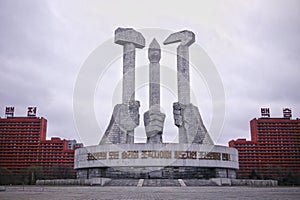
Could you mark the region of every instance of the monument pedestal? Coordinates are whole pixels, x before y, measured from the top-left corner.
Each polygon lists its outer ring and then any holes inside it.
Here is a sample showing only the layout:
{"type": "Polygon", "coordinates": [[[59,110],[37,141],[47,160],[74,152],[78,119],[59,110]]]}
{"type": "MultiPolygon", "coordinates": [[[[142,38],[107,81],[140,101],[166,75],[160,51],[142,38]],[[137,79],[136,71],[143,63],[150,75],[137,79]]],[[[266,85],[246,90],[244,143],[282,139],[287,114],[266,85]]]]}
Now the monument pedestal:
{"type": "Polygon", "coordinates": [[[77,149],[75,155],[75,167],[79,179],[103,177],[108,178],[141,178],[145,179],[150,178],[200,178],[204,179],[215,178],[236,178],[235,170],[238,169],[238,155],[236,149],[223,146],[194,144],[172,144],[122,144],[98,145],[77,149]]]}

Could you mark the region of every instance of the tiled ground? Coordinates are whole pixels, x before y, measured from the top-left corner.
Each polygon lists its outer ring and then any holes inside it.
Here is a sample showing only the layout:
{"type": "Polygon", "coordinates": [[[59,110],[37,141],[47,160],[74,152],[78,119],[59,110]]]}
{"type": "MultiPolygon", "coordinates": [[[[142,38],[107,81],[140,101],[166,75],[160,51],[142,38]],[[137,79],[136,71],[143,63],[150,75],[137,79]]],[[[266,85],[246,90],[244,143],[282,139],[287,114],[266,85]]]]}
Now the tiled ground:
{"type": "Polygon", "coordinates": [[[34,186],[32,187],[26,186],[28,187],[7,187],[5,192],[0,192],[0,200],[17,199],[23,200],[27,199],[38,200],[48,200],[55,199],[59,200],[76,199],[148,199],[265,199],[299,199],[300,195],[300,187],[272,187],[268,188],[246,187],[172,187],[94,187],[51,187],[47,186],[43,187],[38,187],[34,186]]]}

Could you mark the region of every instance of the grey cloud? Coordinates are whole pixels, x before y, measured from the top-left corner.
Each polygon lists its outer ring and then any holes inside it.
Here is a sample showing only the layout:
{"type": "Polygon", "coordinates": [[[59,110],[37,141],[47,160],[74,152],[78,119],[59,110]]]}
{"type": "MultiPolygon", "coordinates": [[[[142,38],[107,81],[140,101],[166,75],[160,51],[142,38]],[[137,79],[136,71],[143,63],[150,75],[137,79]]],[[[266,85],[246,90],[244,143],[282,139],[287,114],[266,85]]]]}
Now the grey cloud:
{"type": "MultiPolygon", "coordinates": [[[[4,106],[9,105],[14,105],[18,114],[26,114],[26,106],[37,105],[39,116],[47,116],[49,127],[48,136],[57,136],[78,139],[73,119],[72,100],[74,85],[81,66],[90,53],[103,42],[113,36],[114,29],[118,26],[131,26],[137,28],[144,28],[150,26],[165,28],[177,31],[181,29],[190,29],[194,31],[197,37],[196,41],[204,47],[215,63],[224,84],[226,99],[226,119],[221,137],[218,142],[226,145],[228,140],[240,137],[249,137],[249,121],[255,117],[259,117],[259,107],[270,106],[272,115],[281,116],[281,109],[285,106],[292,107],[294,117],[300,117],[300,96],[299,89],[300,59],[299,55],[300,49],[300,10],[299,1],[245,1],[241,2],[231,1],[213,3],[191,2],[188,7],[176,2],[172,8],[168,7],[170,2],[151,1],[142,6],[136,5],[129,7],[124,3],[119,4],[125,7],[126,13],[122,8],[115,8],[115,4],[103,1],[91,2],[72,1],[2,0],[0,4],[0,71],[0,116],[3,116],[4,106]],[[146,11],[156,8],[158,15],[152,18],[146,11]],[[127,12],[133,12],[137,10],[135,17],[130,16],[127,12]]],[[[104,119],[101,112],[109,112],[104,116],[111,116],[111,106],[110,92],[115,88],[110,88],[96,95],[96,99],[106,104],[103,108],[96,106],[98,110],[94,113],[105,127],[110,117],[104,119]]],[[[201,113],[206,119],[208,109],[200,107],[201,113]]],[[[200,106],[204,106],[207,100],[203,100],[200,106]]],[[[112,73],[112,81],[117,72],[112,73]]],[[[95,137],[99,137],[100,133],[95,133],[95,137]]],[[[169,112],[167,117],[172,118],[169,112]]]]}

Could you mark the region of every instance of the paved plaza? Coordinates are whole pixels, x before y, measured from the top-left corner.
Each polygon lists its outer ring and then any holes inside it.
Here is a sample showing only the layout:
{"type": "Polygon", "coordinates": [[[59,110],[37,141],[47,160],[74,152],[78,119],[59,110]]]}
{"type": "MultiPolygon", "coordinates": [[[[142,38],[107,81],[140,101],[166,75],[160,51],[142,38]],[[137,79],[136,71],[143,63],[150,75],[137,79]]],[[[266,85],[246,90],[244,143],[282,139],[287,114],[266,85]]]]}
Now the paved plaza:
{"type": "Polygon", "coordinates": [[[255,187],[72,187],[68,187],[44,186],[46,187],[28,186],[23,187],[21,186],[11,186],[6,187],[6,191],[0,192],[0,200],[17,199],[23,200],[27,199],[38,200],[46,200],[55,199],[59,200],[76,199],[151,199],[265,199],[300,199],[300,187],[265,187],[261,188],[255,187]]]}

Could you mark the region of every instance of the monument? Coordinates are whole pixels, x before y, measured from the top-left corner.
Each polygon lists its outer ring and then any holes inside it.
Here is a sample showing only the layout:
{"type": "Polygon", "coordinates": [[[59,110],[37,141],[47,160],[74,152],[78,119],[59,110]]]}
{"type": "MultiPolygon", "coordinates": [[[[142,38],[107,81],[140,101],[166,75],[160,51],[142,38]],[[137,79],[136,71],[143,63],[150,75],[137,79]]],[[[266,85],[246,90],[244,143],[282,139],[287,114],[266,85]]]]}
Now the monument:
{"type": "Polygon", "coordinates": [[[190,85],[189,62],[189,46],[195,42],[195,36],[193,32],[185,30],[183,31],[171,34],[164,42],[165,45],[173,43],[181,42],[177,49],[177,76],[178,98],[178,102],[173,104],[173,109],[175,124],[179,129],[179,143],[188,143],[205,144],[214,145],[204,125],[199,112],[198,108],[194,106],[190,103],[190,85]]]}
{"type": "Polygon", "coordinates": [[[113,144],[134,143],[134,130],[139,124],[139,109],[140,105],[139,101],[135,101],[135,48],[145,48],[145,40],[143,36],[138,32],[132,29],[128,29],[118,28],[115,32],[115,43],[123,46],[123,84],[122,99],[122,103],[115,106],[111,120],[109,126],[104,135],[100,143],[101,144],[113,144]]]}
{"type": "Polygon", "coordinates": [[[149,47],[148,53],[148,57],[150,62],[149,69],[149,110],[144,115],[144,122],[147,138],[147,143],[162,143],[162,135],[164,122],[165,118],[165,114],[160,112],[160,66],[159,62],[161,57],[161,52],[160,47],[157,41],[154,38],[149,47]]]}
{"type": "Polygon", "coordinates": [[[79,179],[86,179],[103,177],[106,178],[149,178],[188,179],[195,178],[199,179],[218,178],[235,178],[238,167],[238,157],[236,149],[214,144],[203,122],[198,108],[190,102],[189,46],[195,42],[195,35],[193,32],[186,30],[178,32],[172,34],[164,41],[164,45],[180,42],[177,49],[177,76],[178,102],[173,103],[173,111],[174,123],[178,128],[179,143],[164,143],[162,137],[164,128],[165,114],[161,112],[160,105],[160,67],[161,51],[159,43],[154,38],[148,47],[149,71],[149,110],[144,113],[144,123],[147,139],[146,143],[134,143],[134,129],[139,126],[140,117],[139,112],[140,102],[135,99],[135,48],[145,48],[145,39],[141,33],[131,28],[118,28],[115,32],[115,43],[123,46],[123,76],[122,103],[115,105],[110,122],[99,145],[90,146],[83,148],[77,149],[75,153],[75,161],[74,165],[79,179]]]}

